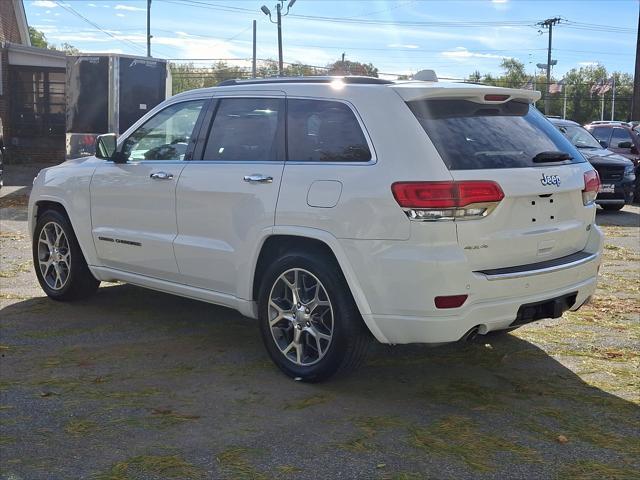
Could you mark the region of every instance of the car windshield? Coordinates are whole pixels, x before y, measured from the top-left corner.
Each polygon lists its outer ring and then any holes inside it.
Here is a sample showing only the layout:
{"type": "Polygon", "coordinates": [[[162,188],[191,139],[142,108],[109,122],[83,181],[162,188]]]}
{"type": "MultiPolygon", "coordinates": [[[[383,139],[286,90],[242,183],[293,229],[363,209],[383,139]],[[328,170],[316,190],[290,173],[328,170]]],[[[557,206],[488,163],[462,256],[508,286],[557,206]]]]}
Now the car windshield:
{"type": "Polygon", "coordinates": [[[525,102],[511,101],[500,104],[486,104],[456,99],[430,99],[406,102],[409,107],[425,130],[447,167],[451,170],[522,168],[539,166],[539,154],[548,153],[561,155],[566,152],[570,158],[565,162],[580,163],[585,161],[583,157],[567,139],[533,106],[525,102]]]}
{"type": "Polygon", "coordinates": [[[567,139],[574,145],[579,148],[588,148],[601,149],[602,147],[595,137],[582,127],[575,125],[561,125],[557,127],[567,139]]]}

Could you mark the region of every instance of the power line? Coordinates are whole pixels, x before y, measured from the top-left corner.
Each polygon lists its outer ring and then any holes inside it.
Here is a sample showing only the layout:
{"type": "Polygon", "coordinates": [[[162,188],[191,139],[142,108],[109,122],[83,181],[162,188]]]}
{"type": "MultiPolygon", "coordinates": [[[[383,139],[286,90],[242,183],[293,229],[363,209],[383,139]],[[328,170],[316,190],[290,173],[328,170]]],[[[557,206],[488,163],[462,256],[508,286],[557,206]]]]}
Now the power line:
{"type": "Polygon", "coordinates": [[[144,51],[144,49],[138,45],[131,41],[125,39],[121,39],[114,35],[110,32],[102,28],[98,25],[81,14],[71,7],[66,4],[61,3],[59,0],[55,0],[55,3],[63,9],[81,19],[103,33],[121,42],[126,43],[132,46],[137,49],[144,51]]]}

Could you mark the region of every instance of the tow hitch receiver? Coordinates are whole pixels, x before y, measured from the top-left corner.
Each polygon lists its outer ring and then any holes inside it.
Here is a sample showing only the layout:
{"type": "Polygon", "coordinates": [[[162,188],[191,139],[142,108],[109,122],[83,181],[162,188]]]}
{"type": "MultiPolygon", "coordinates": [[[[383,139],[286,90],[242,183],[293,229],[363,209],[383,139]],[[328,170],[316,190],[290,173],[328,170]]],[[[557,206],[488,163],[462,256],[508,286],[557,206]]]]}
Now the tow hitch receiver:
{"type": "Polygon", "coordinates": [[[510,324],[510,327],[523,325],[538,320],[549,318],[557,318],[561,317],[563,313],[572,307],[576,303],[577,292],[572,293],[544,301],[525,304],[520,307],[517,314],[516,320],[510,324]]]}

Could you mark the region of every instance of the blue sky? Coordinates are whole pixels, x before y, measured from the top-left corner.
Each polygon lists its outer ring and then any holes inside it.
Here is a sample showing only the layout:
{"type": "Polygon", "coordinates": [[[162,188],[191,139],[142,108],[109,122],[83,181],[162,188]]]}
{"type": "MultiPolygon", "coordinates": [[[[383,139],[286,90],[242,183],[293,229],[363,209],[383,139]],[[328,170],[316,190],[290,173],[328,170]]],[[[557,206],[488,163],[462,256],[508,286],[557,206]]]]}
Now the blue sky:
{"type": "MultiPolygon", "coordinates": [[[[540,34],[535,22],[552,17],[567,19],[553,30],[554,58],[559,62],[553,73],[558,77],[571,68],[599,63],[611,70],[633,73],[640,1],[636,0],[472,0],[459,1],[412,0],[298,0],[283,22],[284,61],[323,66],[338,59],[344,51],[348,60],[371,62],[383,73],[401,74],[432,67],[442,77],[462,78],[475,71],[498,73],[501,59],[505,57],[519,58],[532,73],[536,63],[546,63],[547,33],[540,34]]],[[[251,56],[251,20],[258,20],[258,58],[277,58],[276,26],[259,10],[264,3],[275,13],[275,0],[152,0],[152,54],[157,57],[174,59],[247,58],[251,56]]],[[[146,55],[146,0],[24,0],[28,23],[43,31],[51,43],[67,42],[86,52],[113,52],[146,55]],[[75,15],[71,9],[88,19],[93,25],[75,15]]],[[[247,65],[247,61],[240,61],[236,64],[247,65]]]]}

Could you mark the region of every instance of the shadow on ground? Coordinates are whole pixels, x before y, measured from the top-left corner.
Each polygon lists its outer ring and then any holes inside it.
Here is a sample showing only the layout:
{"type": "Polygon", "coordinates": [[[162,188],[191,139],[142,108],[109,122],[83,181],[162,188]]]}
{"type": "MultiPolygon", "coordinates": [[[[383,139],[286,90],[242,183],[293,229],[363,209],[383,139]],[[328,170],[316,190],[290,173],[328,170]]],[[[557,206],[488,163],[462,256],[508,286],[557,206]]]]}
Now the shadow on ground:
{"type": "Polygon", "coordinates": [[[367,366],[350,376],[314,386],[295,382],[278,373],[265,354],[255,323],[228,309],[129,286],[104,286],[94,298],[70,305],[39,298],[14,303],[2,311],[1,423],[2,439],[1,471],[8,478],[92,478],[116,480],[134,478],[374,478],[397,479],[430,478],[631,478],[640,466],[640,409],[635,405],[585,383],[577,375],[534,345],[510,335],[470,344],[441,347],[374,345],[367,366]]]}

